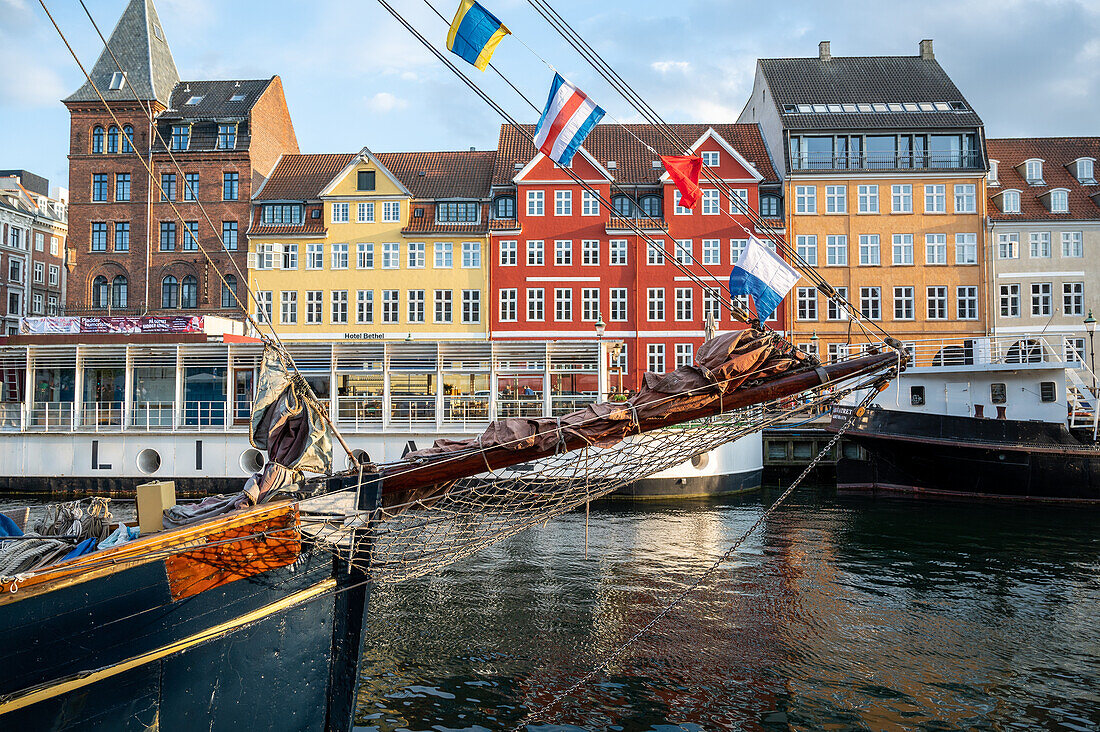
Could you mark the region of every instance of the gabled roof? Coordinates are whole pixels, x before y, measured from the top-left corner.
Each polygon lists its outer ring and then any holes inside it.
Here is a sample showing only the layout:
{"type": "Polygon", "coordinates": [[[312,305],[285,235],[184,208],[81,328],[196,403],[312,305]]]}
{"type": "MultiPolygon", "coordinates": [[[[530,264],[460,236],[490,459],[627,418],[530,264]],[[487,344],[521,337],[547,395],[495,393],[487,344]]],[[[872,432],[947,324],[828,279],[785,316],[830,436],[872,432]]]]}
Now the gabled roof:
{"type": "Polygon", "coordinates": [[[171,92],[168,108],[157,118],[161,120],[176,120],[245,119],[254,105],[272,82],[273,78],[258,80],[185,81],[177,83],[171,92]],[[232,101],[237,95],[244,98],[236,101],[232,101]],[[186,104],[193,99],[197,100],[195,104],[186,104]]]}
{"type": "Polygon", "coordinates": [[[345,168],[357,155],[350,153],[338,154],[290,154],[282,156],[271,174],[254,196],[252,200],[263,201],[302,201],[318,199],[321,192],[339,172],[345,168]]]}
{"type": "Polygon", "coordinates": [[[397,177],[416,199],[482,199],[488,197],[490,180],[496,155],[495,151],[451,151],[438,152],[379,153],[377,157],[381,163],[397,177]]]}
{"type": "MultiPolygon", "coordinates": [[[[168,106],[169,96],[180,78],[156,10],[152,0],[131,0],[110,35],[107,46],[101,53],[90,73],[91,79],[107,101],[133,101],[135,92],[142,101],[154,100],[168,106]],[[120,69],[126,74],[126,84],[120,89],[109,89],[112,76],[120,69]]],[[[99,98],[93,86],[86,81],[75,93],[66,98],[64,102],[98,102],[99,98]]]]}
{"type": "Polygon", "coordinates": [[[367,161],[374,165],[384,175],[403,193],[412,197],[412,192],[408,190],[404,183],[387,168],[369,148],[363,147],[349,162],[346,166],[337,173],[329,183],[321,191],[322,196],[329,195],[339,182],[345,178],[363,161],[367,161]]]}
{"type": "MultiPolygon", "coordinates": [[[[757,169],[748,162],[739,152],[726,141],[712,128],[708,128],[708,130],[689,146],[692,152],[698,152],[704,142],[708,139],[713,139],[742,167],[747,171],[752,178],[758,182],[762,180],[762,176],[757,169]]],[[[667,171],[659,177],[662,182],[667,181],[671,178],[667,171]]]]}
{"type": "Polygon", "coordinates": [[[869,56],[871,57],[789,58],[760,59],[759,64],[782,122],[787,129],[944,128],[980,127],[982,122],[950,78],[935,59],[916,56],[869,56]],[[937,104],[963,103],[962,111],[944,110],[907,111],[903,110],[862,111],[788,111],[789,105],[814,105],[937,104]]]}
{"type": "MultiPolygon", "coordinates": [[[[664,167],[652,167],[656,156],[635,138],[639,138],[661,155],[681,154],[654,126],[642,124],[600,124],[595,127],[585,141],[584,148],[605,168],[613,174],[616,185],[630,185],[659,186],[664,167]],[[613,168],[608,165],[608,161],[616,161],[613,168]]],[[[712,128],[758,170],[766,183],[779,181],[757,124],[672,124],[671,131],[689,145],[712,128]]],[[[493,186],[509,186],[518,170],[515,165],[525,166],[537,153],[532,144],[518,131],[509,125],[502,125],[493,176],[493,186]]],[[[525,130],[533,135],[536,125],[523,125],[525,130]]]]}
{"type": "MultiPolygon", "coordinates": [[[[998,162],[998,185],[986,187],[990,202],[988,212],[992,220],[1006,222],[1027,220],[1062,221],[1077,220],[1100,220],[1100,205],[1091,197],[1100,192],[1100,184],[1083,185],[1078,182],[1069,166],[1080,157],[1100,158],[1100,137],[1052,137],[1048,138],[1008,138],[987,140],[988,157],[998,162]],[[1043,159],[1043,186],[1030,186],[1017,169],[1024,161],[1035,158],[1043,159]],[[1041,199],[1054,189],[1068,189],[1069,213],[1052,214],[1041,199]],[[1006,214],[1001,212],[993,200],[1003,191],[1012,189],[1020,191],[1020,214],[1006,214]]],[[[1100,163],[1095,172],[1100,173],[1100,163]]]]}
{"type": "MultiPolygon", "coordinates": [[[[598,174],[598,179],[588,179],[589,184],[595,181],[604,182],[615,182],[615,176],[600,164],[598,160],[582,146],[577,150],[577,154],[589,162],[598,174]]],[[[518,182],[526,179],[542,160],[548,157],[539,150],[528,163],[513,176],[513,181],[518,182]]],[[[574,170],[578,178],[584,178],[574,170]]]]}

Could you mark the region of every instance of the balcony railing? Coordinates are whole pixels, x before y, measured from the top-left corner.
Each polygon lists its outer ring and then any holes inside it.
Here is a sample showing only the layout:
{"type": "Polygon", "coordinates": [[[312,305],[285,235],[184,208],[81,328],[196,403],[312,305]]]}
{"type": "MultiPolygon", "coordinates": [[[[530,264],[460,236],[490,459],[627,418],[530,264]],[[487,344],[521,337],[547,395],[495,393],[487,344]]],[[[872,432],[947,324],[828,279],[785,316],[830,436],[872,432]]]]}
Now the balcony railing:
{"type": "Polygon", "coordinates": [[[96,431],[121,429],[123,424],[123,401],[109,401],[107,402],[84,402],[81,406],[81,412],[80,427],[96,431]]]}
{"type": "Polygon", "coordinates": [[[543,404],[541,396],[533,396],[533,397],[514,399],[499,399],[496,404],[497,408],[497,417],[501,418],[516,417],[539,417],[543,416],[543,404]]]}
{"type": "Polygon", "coordinates": [[[422,424],[435,422],[436,407],[435,396],[429,394],[414,396],[391,396],[391,422],[398,424],[422,424]]]}
{"type": "Polygon", "coordinates": [[[354,426],[356,429],[367,426],[374,427],[383,423],[384,401],[382,395],[350,395],[337,397],[337,418],[340,423],[354,426]]]}
{"type": "Polygon", "coordinates": [[[445,396],[443,420],[449,424],[460,424],[464,426],[468,424],[481,424],[489,421],[489,402],[488,395],[478,396],[464,395],[460,396],[445,396]]]}
{"type": "Polygon", "coordinates": [[[975,153],[933,153],[885,154],[881,153],[847,154],[838,154],[805,152],[791,155],[791,165],[793,170],[878,170],[889,171],[912,170],[984,170],[981,154],[975,153]]]}
{"type": "Polygon", "coordinates": [[[61,401],[57,402],[50,402],[34,401],[32,405],[28,428],[36,430],[68,430],[72,429],[73,409],[73,403],[61,401]]]}

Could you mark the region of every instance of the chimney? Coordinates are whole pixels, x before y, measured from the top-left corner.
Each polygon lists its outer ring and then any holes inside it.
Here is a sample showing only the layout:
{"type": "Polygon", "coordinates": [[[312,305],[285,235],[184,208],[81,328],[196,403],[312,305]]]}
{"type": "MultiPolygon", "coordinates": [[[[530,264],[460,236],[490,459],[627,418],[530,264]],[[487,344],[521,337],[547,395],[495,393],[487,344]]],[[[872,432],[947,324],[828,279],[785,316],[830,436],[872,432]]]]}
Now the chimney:
{"type": "Polygon", "coordinates": [[[932,39],[925,39],[920,41],[919,47],[920,49],[920,58],[923,60],[934,60],[933,43],[932,39]]]}
{"type": "Polygon", "coordinates": [[[828,40],[819,42],[819,60],[831,60],[831,44],[828,40]]]}

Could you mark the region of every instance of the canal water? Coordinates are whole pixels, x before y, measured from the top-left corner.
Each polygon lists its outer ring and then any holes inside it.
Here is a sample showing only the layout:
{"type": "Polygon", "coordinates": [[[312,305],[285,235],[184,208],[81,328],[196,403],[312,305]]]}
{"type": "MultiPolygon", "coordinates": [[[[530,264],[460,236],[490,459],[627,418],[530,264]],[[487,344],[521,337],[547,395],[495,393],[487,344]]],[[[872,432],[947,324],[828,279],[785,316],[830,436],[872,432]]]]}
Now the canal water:
{"type": "Polygon", "coordinates": [[[800,490],[708,583],[670,611],[661,624],[577,693],[555,704],[561,692],[637,631],[758,518],[775,493],[714,502],[592,508],[586,557],[584,512],[553,520],[432,576],[380,590],[372,598],[370,632],[357,713],[358,730],[511,730],[533,711],[541,713],[532,730],[904,729],[1097,729],[1100,725],[1100,511],[1069,507],[925,502],[893,498],[840,497],[828,489],[800,490]]]}

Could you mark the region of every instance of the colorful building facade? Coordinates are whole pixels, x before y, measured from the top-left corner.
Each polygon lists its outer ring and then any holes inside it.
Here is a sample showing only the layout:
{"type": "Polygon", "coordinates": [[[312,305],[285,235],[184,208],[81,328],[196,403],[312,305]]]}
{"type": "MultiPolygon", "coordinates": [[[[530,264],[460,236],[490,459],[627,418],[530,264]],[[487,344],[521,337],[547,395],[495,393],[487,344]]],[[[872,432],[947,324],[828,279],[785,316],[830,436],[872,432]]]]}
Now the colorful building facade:
{"type": "MultiPolygon", "coordinates": [[[[788,242],[861,315],[904,342],[985,334],[988,325],[986,244],[985,147],[982,121],[934,58],[931,41],[923,41],[915,57],[832,57],[828,41],[821,44],[818,58],[760,59],[753,91],[740,120],[760,123],[771,150],[782,159],[788,242]]],[[[796,343],[827,358],[843,356],[853,344],[881,338],[881,333],[866,334],[852,321],[844,304],[804,278],[791,294],[788,323],[796,343]]]]}
{"type": "Polygon", "coordinates": [[[0,336],[17,334],[20,329],[20,317],[58,315],[64,306],[68,271],[66,267],[67,206],[65,192],[54,198],[50,197],[48,180],[22,170],[0,170],[0,336]]]}
{"type": "MultiPolygon", "coordinates": [[[[733,264],[751,235],[767,241],[773,230],[759,230],[725,192],[702,180],[703,198],[694,209],[680,208],[675,188],[665,175],[657,154],[676,154],[654,128],[642,125],[598,125],[573,160],[571,171],[613,205],[610,210],[555,164],[534,149],[522,134],[508,126],[502,127],[493,177],[491,235],[491,278],[494,294],[491,332],[493,339],[603,339],[623,344],[610,370],[612,388],[636,389],[645,370],[662,373],[691,361],[704,338],[709,314],[718,330],[741,327],[718,301],[733,264]],[[658,245],[653,246],[633,228],[639,228],[658,245]],[[598,337],[597,323],[606,329],[598,337]]],[[[782,227],[779,183],[757,125],[673,125],[675,133],[692,145],[713,173],[726,182],[743,203],[759,213],[762,199],[774,225],[782,227]]],[[[785,317],[781,308],[769,324],[779,327],[785,317]]]]}

